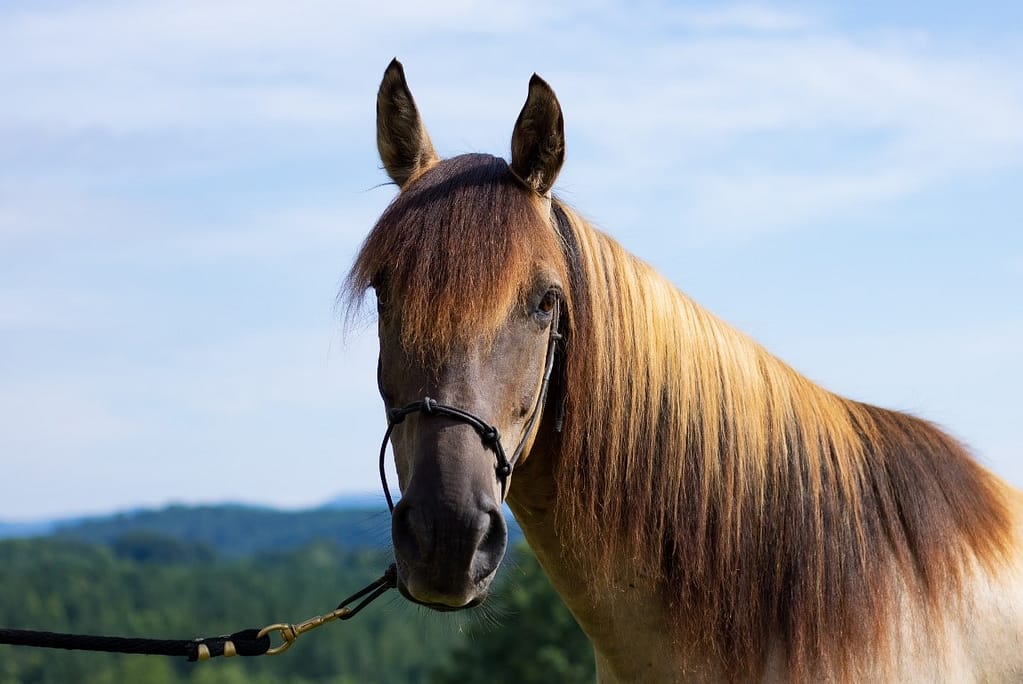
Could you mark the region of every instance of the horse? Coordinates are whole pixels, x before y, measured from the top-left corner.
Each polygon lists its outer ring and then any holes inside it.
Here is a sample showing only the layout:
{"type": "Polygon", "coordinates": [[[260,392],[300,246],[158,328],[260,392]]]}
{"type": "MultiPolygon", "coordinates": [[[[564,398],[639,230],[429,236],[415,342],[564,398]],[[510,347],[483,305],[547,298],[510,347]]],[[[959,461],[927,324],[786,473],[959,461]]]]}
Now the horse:
{"type": "Polygon", "coordinates": [[[511,161],[480,153],[441,159],[436,153],[397,59],[385,71],[377,96],[377,144],[384,170],[400,191],[365,238],[340,295],[355,309],[374,291],[379,341],[378,386],[388,417],[388,436],[402,495],[392,514],[392,538],[401,593],[411,601],[442,611],[466,609],[485,599],[506,548],[505,498],[548,577],[593,645],[599,682],[740,682],[1023,681],[1023,495],[978,464],[956,440],[923,419],[846,399],[821,388],[707,311],[551,193],[565,158],[563,111],[551,86],[534,74],[511,135],[511,161]]]}

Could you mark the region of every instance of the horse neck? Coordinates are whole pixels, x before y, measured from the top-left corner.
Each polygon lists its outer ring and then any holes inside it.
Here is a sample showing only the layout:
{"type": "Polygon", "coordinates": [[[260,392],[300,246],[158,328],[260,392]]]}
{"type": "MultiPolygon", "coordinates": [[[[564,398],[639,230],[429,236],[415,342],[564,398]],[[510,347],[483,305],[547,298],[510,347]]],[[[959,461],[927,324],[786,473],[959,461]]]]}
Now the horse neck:
{"type": "Polygon", "coordinates": [[[702,642],[721,656],[729,673],[751,672],[768,659],[768,642],[789,650],[787,668],[796,673],[818,660],[822,668],[848,668],[878,643],[878,633],[898,615],[897,595],[921,596],[919,608],[935,616],[941,597],[958,594],[971,558],[990,568],[1005,557],[1010,524],[999,485],[953,440],[929,424],[904,415],[851,402],[819,388],[684,296],[653,270],[574,216],[570,216],[574,252],[565,434],[546,433],[512,488],[512,505],[537,556],[599,649],[614,653],[620,642],[601,632],[601,620],[626,620],[639,634],[668,629],[682,659],[700,658],[699,650],[687,651],[685,634],[702,634],[702,642]],[[828,663],[813,648],[831,649],[828,663]],[[784,605],[789,596],[801,596],[800,605],[784,605]],[[831,637],[841,623],[846,641],[831,637]],[[606,595],[594,599],[593,587],[602,587],[606,595]]]}

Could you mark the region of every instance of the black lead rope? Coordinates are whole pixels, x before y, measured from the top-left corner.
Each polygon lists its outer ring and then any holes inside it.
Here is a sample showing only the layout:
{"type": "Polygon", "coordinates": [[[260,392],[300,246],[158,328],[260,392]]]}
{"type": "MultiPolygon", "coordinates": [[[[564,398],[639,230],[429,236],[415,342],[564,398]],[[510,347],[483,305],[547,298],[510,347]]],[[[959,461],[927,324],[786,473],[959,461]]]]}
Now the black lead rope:
{"type": "Polygon", "coordinates": [[[263,655],[270,647],[269,636],[258,637],[259,629],[243,630],[230,635],[190,640],[169,640],[72,634],[25,630],[0,629],[0,643],[11,645],[73,650],[83,650],[114,653],[187,657],[191,661],[201,660],[200,649],[205,649],[208,658],[223,655],[239,655],[244,656],[263,655]]]}
{"type": "Polygon", "coordinates": [[[298,624],[278,623],[259,629],[246,629],[227,635],[186,640],[155,639],[75,634],[13,629],[0,629],[0,644],[20,646],[115,653],[186,657],[190,662],[204,661],[217,657],[275,655],[288,649],[301,634],[338,619],[349,620],[371,602],[396,585],[396,566],[392,563],[383,576],[341,602],[335,610],[325,615],[316,616],[298,624]],[[270,633],[277,631],[282,641],[280,645],[272,647],[270,633]],[[359,599],[363,599],[353,607],[347,607],[359,599]]]}

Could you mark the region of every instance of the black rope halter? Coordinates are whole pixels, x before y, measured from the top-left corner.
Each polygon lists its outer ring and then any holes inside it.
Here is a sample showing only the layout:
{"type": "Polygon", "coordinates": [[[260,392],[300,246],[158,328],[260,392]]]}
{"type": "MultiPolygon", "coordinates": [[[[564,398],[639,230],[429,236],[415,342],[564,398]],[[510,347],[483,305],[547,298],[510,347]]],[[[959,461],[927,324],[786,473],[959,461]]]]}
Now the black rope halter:
{"type": "MultiPolygon", "coordinates": [[[[559,330],[561,297],[556,297],[554,302],[542,381],[534,406],[521,438],[510,459],[506,455],[498,429],[469,411],[441,403],[427,396],[401,407],[389,409],[386,414],[388,423],[379,452],[379,472],[382,486],[389,509],[393,512],[394,504],[387,481],[385,465],[387,446],[394,427],[403,422],[408,415],[419,412],[428,415],[441,415],[465,423],[474,429],[480,437],[484,446],[493,451],[496,457],[496,476],[501,485],[502,501],[507,496],[507,482],[530,437],[534,432],[545,405],[558,344],[563,337],[559,330]]],[[[557,429],[561,430],[559,417],[557,429]]]]}

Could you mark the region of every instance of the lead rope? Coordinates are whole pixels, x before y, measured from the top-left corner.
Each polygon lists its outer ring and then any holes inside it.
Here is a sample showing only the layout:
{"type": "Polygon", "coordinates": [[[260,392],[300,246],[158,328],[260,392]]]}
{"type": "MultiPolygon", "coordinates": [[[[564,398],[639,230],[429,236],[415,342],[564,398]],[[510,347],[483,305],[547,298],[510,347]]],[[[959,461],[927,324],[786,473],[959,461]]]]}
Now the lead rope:
{"type": "Polygon", "coordinates": [[[75,634],[13,629],[0,629],[0,644],[20,646],[115,653],[186,657],[190,662],[204,661],[217,657],[275,655],[286,651],[300,635],[335,620],[346,620],[352,618],[371,602],[396,585],[396,566],[392,563],[381,577],[344,600],[330,613],[313,617],[297,624],[287,623],[276,623],[260,629],[246,629],[227,635],[186,640],[154,639],[75,634]],[[270,633],[277,631],[282,641],[278,646],[272,647],[270,633]],[[363,599],[353,607],[348,606],[359,599],[363,599]]]}

